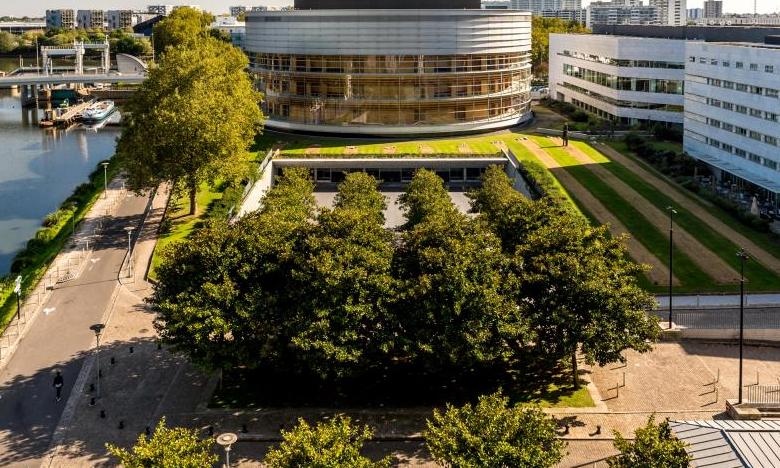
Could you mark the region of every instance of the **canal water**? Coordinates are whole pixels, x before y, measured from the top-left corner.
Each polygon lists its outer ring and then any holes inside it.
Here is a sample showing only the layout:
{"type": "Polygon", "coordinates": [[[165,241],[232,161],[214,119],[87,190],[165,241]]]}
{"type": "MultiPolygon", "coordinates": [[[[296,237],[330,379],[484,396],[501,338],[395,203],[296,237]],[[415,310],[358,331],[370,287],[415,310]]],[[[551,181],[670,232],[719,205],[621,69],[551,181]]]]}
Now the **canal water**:
{"type": "Polygon", "coordinates": [[[62,201],[70,195],[76,186],[84,182],[99,162],[113,155],[119,131],[114,128],[106,128],[96,131],[73,127],[68,130],[42,130],[37,125],[37,119],[43,116],[42,110],[22,109],[17,91],[0,88],[0,275],[8,273],[13,256],[22,248],[40,226],[43,218],[58,207],[62,201]]]}

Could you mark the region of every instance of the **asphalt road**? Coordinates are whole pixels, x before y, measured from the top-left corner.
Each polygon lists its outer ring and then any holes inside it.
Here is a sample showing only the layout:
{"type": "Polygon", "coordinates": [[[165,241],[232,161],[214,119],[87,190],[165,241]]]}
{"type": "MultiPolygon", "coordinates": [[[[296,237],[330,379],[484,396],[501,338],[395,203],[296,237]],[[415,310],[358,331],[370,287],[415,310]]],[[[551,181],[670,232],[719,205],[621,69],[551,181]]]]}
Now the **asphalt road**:
{"type": "Polygon", "coordinates": [[[117,277],[127,249],[127,234],[124,228],[129,225],[139,226],[149,198],[128,194],[109,223],[104,226],[104,231],[87,260],[87,265],[77,279],[57,286],[44,306],[48,313],[40,313],[6,366],[0,372],[0,466],[38,467],[50,443],[52,434],[59,420],[84,359],[94,349],[95,337],[89,326],[102,320],[118,286],[117,277]],[[62,371],[64,378],[64,387],[61,401],[57,402],[52,384],[56,369],[62,371]]]}

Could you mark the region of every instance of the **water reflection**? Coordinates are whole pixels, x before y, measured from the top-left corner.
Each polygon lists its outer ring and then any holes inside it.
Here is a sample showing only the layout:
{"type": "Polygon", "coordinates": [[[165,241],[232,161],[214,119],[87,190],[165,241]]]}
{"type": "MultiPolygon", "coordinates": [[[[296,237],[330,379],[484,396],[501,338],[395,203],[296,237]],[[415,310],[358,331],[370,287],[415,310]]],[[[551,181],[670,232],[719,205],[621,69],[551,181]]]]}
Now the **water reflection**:
{"type": "Polygon", "coordinates": [[[88,132],[81,128],[41,130],[38,126],[38,122],[43,113],[40,109],[22,109],[19,99],[19,92],[14,90],[0,90],[0,274],[6,273],[15,254],[35,232],[44,216],[55,209],[95,168],[98,162],[113,155],[118,130],[110,127],[88,132]]]}

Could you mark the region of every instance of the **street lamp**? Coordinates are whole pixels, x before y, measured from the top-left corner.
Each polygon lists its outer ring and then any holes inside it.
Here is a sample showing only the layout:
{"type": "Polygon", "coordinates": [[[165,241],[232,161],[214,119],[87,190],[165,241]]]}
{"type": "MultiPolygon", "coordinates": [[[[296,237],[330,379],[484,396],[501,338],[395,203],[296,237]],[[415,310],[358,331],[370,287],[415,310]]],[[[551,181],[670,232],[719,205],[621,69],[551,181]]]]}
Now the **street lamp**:
{"type": "Polygon", "coordinates": [[[128,255],[127,253],[128,261],[128,277],[132,277],[132,249],[131,242],[132,232],[135,228],[131,226],[123,228],[128,232],[128,255]]]}
{"type": "Polygon", "coordinates": [[[106,326],[100,322],[89,327],[95,334],[96,340],[96,358],[97,376],[96,395],[99,399],[101,395],[100,387],[100,379],[101,377],[99,360],[100,342],[100,338],[102,331],[106,326]]]}
{"type": "Polygon", "coordinates": [[[745,284],[744,269],[745,261],[750,258],[749,254],[742,248],[736,253],[740,260],[740,308],[739,343],[739,377],[738,400],[738,404],[742,404],[742,397],[743,387],[742,383],[743,375],[743,342],[744,320],[744,282],[745,284]]]}
{"type": "Polygon", "coordinates": [[[668,286],[669,290],[668,299],[669,303],[668,326],[670,330],[672,329],[673,299],[672,300],[673,286],[673,216],[678,213],[672,206],[668,206],[667,210],[669,214],[669,284],[668,286]]]}
{"type": "Polygon", "coordinates": [[[230,455],[231,446],[238,440],[238,436],[234,433],[223,433],[218,436],[216,440],[217,444],[224,447],[226,460],[225,467],[230,468],[230,455]]]}
{"type": "Polygon", "coordinates": [[[103,166],[104,172],[104,198],[107,198],[107,168],[109,164],[108,162],[102,162],[101,165],[103,166]]]}

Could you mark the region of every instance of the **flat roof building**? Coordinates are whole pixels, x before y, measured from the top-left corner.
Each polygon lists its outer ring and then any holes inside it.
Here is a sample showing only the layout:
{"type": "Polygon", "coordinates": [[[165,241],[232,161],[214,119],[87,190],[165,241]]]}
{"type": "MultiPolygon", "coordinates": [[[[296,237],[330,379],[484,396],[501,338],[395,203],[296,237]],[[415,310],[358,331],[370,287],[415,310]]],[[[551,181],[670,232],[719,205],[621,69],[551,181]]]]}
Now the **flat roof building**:
{"type": "Polygon", "coordinates": [[[103,10],[78,10],[77,15],[77,27],[83,29],[97,29],[101,30],[105,28],[105,15],[103,10]]]}
{"type": "Polygon", "coordinates": [[[531,14],[510,10],[481,10],[479,0],[387,0],[367,3],[360,0],[298,0],[294,11],[251,12],[247,14],[245,47],[260,90],[265,96],[263,104],[267,127],[284,130],[352,134],[396,135],[474,132],[509,127],[530,119],[530,68],[531,14]]]}
{"type": "Polygon", "coordinates": [[[70,9],[58,9],[54,10],[46,10],[46,29],[75,29],[76,25],[76,18],[74,10],[70,9]]]}

